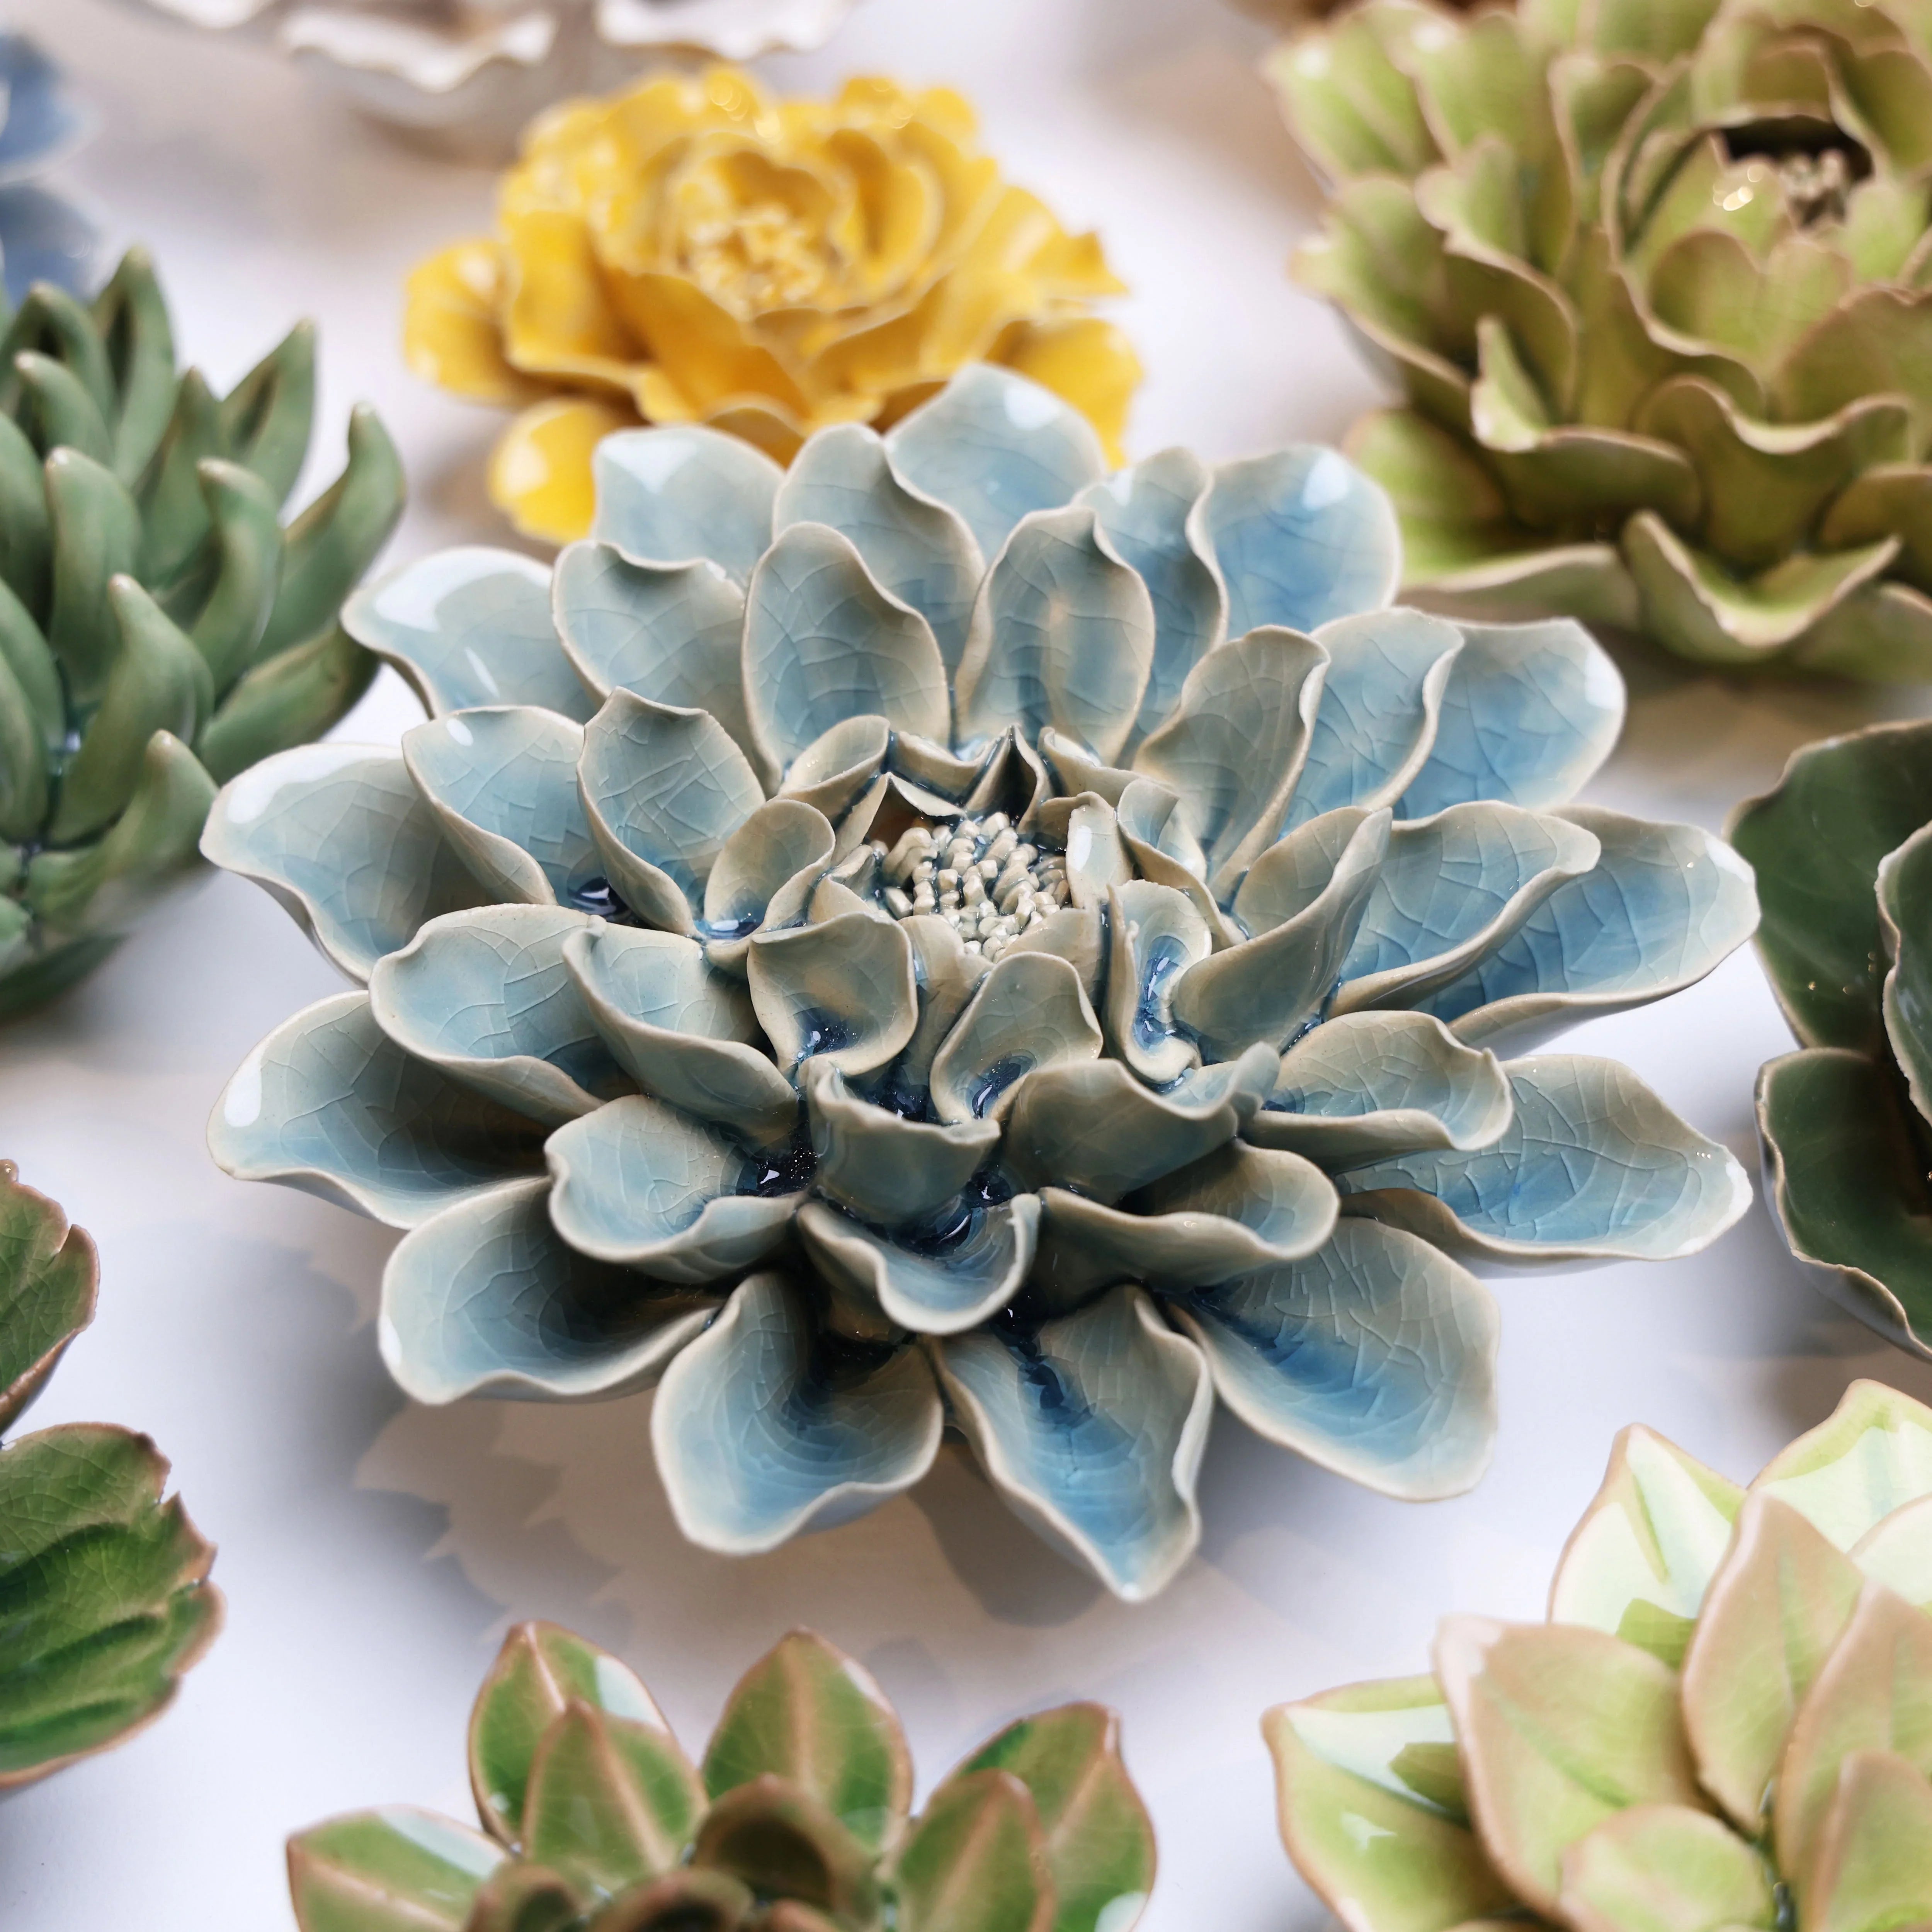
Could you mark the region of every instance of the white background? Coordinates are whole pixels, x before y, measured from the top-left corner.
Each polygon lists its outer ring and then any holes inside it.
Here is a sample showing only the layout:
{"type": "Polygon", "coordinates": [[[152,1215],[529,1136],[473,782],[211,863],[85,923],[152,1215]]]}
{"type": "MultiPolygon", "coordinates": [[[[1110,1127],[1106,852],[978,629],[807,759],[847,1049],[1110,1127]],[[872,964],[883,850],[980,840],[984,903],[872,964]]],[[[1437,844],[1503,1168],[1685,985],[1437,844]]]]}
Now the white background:
{"type": "MultiPolygon", "coordinates": [[[[304,1196],[226,1180],[203,1151],[202,1124],[226,1077],[262,1034],[336,980],[265,896],[224,877],[185,893],[82,990],[0,1035],[0,1149],[100,1240],[101,1308],[32,1420],[112,1419],[153,1434],[218,1557],[230,1626],[169,1714],[131,1744],[0,1804],[0,1924],[39,1932],[260,1932],[289,1924],[280,1851],[286,1833],[340,1809],[406,1799],[470,1816],[461,1762],[466,1708],[502,1630],[515,1617],[553,1616],[624,1652],[695,1749],[734,1676],[789,1625],[812,1624],[871,1666],[907,1718],[926,1789],[972,1743],[1023,1710],[1079,1695],[1111,1701],[1161,1838],[1162,1871],[1145,1932],[1274,1932],[1322,1917],[1280,1852],[1258,1718],[1270,1703],[1354,1678],[1420,1669],[1436,1620],[1453,1607],[1534,1616],[1564,1534],[1594,1491],[1616,1430],[1641,1418],[1740,1478],[1869,1373],[1932,1399],[1932,1374],[1838,1315],[1799,1278],[1760,1207],[1706,1257],[1503,1283],[1502,1426],[1493,1472],[1470,1498],[1420,1507],[1376,1498],[1218,1421],[1202,1486],[1206,1537],[1195,1564],[1151,1607],[1124,1609],[1038,1544],[959,1464],[864,1522],[748,1562],[698,1553],[676,1536],[647,1454],[647,1398],[576,1409],[484,1404],[432,1412],[406,1406],[380,1368],[370,1316],[390,1234],[304,1196]]],[[[868,0],[826,52],[767,64],[781,86],[823,89],[854,70],[960,86],[981,108],[989,148],[1074,225],[1095,224],[1133,294],[1118,308],[1150,370],[1131,433],[1137,454],[1183,440],[1212,460],[1340,431],[1375,390],[1324,309],[1291,288],[1282,266],[1316,201],[1255,70],[1266,33],[1210,0],[868,0]]],[[[398,148],[258,52],[145,22],[100,0],[28,0],[15,14],[72,68],[104,125],[67,174],[96,199],[117,236],[150,243],[173,300],[183,352],[225,386],[302,314],[321,322],[324,428],[310,487],[332,475],[348,404],[376,402],[406,454],[416,497],[393,556],[500,533],[478,483],[493,419],[416,384],[398,352],[401,278],[421,253],[488,223],[490,177],[398,148]]],[[[1742,687],[1635,664],[1627,742],[1592,794],[1624,807],[1720,826],[1733,801],[1770,783],[1793,746],[1877,714],[1880,700],[1805,686],[1742,687]]],[[[1749,954],[1665,1006],[1580,1030],[1574,1045],[1625,1058],[1687,1117],[1756,1168],[1750,1101],[1756,1066],[1790,1042],[1749,954]]],[[[392,740],[415,713],[388,674],[345,735],[392,740]]]]}

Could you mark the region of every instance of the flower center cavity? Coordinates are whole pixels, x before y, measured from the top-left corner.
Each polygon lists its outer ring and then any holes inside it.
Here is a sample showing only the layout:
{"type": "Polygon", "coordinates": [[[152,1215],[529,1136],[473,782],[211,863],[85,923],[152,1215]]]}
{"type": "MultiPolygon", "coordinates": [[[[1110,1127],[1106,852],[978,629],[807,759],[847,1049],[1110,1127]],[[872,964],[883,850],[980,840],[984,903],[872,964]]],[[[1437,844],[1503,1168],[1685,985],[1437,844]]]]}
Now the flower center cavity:
{"type": "Polygon", "coordinates": [[[1005,813],[994,813],[983,818],[963,817],[937,826],[916,824],[904,832],[889,851],[878,844],[883,903],[896,919],[928,914],[944,919],[959,933],[967,950],[994,960],[1017,939],[1069,902],[1064,854],[1022,841],[1005,813]]]}

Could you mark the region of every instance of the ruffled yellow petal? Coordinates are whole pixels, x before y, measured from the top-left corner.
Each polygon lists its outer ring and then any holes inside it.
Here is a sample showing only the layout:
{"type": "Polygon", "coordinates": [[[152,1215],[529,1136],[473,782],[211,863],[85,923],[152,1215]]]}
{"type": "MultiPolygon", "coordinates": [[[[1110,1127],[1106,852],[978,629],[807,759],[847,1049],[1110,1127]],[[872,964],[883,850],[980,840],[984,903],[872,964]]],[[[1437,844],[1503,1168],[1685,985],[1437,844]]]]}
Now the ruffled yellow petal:
{"type": "Polygon", "coordinates": [[[808,405],[798,385],[770,349],[754,340],[742,323],[689,280],[670,273],[614,278],[613,292],[619,296],[639,340],[659,368],[700,411],[730,398],[747,393],[762,394],[800,416],[808,413],[808,405]]]}
{"type": "Polygon", "coordinates": [[[1013,369],[1059,395],[1086,416],[1100,434],[1111,466],[1125,463],[1124,434],[1132,397],[1145,372],[1126,336],[1111,322],[1097,317],[1076,316],[1015,325],[988,358],[1013,369]]]}
{"type": "Polygon", "coordinates": [[[625,382],[628,364],[636,358],[637,344],[610,298],[590,230],[581,217],[566,212],[531,209],[506,221],[506,246],[515,266],[505,316],[505,354],[514,368],[534,374],[625,382]]]}
{"type": "Polygon", "coordinates": [[[616,430],[638,427],[638,417],[628,409],[585,397],[566,397],[527,409],[515,419],[500,440],[491,459],[489,478],[490,497],[524,535],[562,545],[588,535],[596,507],[591,458],[599,441],[616,430]]]}
{"type": "Polygon", "coordinates": [[[492,403],[521,404],[542,392],[509,365],[504,358],[500,320],[505,281],[503,250],[496,242],[485,238],[459,243],[424,260],[410,276],[406,290],[404,354],[412,371],[460,395],[492,403]]]}

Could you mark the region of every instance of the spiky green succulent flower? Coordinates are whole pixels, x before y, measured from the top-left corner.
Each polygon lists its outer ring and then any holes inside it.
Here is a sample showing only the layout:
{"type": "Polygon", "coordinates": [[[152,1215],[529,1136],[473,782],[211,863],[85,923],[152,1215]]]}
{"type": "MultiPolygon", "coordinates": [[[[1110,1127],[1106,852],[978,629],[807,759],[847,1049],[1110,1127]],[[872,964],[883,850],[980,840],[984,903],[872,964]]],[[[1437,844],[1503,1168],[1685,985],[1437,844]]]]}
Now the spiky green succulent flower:
{"type": "Polygon", "coordinates": [[[1932,674],[1932,5],[1907,0],[1528,0],[1468,17],[1414,0],[1370,0],[1284,45],[1270,66],[1298,141],[1334,187],[1324,232],[1297,257],[1300,278],[1338,303],[1408,400],[1358,424],[1350,453],[1392,492],[1402,518],[1409,588],[1448,608],[1493,615],[1564,614],[1644,632],[1681,656],[1718,666],[1790,665],[1888,680],[1932,674]]]}
{"type": "Polygon", "coordinates": [[[734,1691],[700,1766],[688,1761],[644,1684],[619,1660],[557,1626],[527,1623],[512,1630],[476,1704],[470,1732],[470,1779],[484,1834],[401,1807],[342,1816],[293,1838],[288,1847],[291,1888],[301,1932],[1132,1932],[1153,1882],[1156,1856],[1148,1816],[1118,1754],[1113,1714],[1081,1703],[1022,1718],[970,1755],[911,1817],[912,1766],[898,1720],[868,1672],[817,1636],[794,1631],[750,1670],[734,1691]]]}
{"type": "Polygon", "coordinates": [[[1620,1437],[1603,1489],[1570,1540],[1553,1586],[1548,1622],[1520,1626],[1457,1616],[1442,1626],[1431,1676],[1350,1687],[1269,1714],[1285,1843],[1302,1874],[1354,1932],[1441,1932],[1477,1922],[1550,1922],[1576,1932],[1689,1932],[1697,1927],[1774,1932],[1880,1932],[1932,1920],[1932,1410],[1878,1383],[1857,1382],[1828,1420],[1789,1446],[1744,1490],[1643,1428],[1620,1437]]]}
{"type": "Polygon", "coordinates": [[[396,452],[372,412],[358,408],[350,421],[348,465],[337,482],[285,528],[280,514],[309,449],[314,400],[314,332],[302,323],[226,398],[217,399],[196,371],[178,372],[169,313],[146,254],[134,250],[91,308],[48,284],[32,290],[0,336],[0,1016],[43,999],[99,963],[158,892],[195,860],[200,829],[218,785],[262,757],[316,737],[340,718],[365,689],[376,662],[336,625],[342,601],[376,557],[400,515],[404,484],[396,452]]]}

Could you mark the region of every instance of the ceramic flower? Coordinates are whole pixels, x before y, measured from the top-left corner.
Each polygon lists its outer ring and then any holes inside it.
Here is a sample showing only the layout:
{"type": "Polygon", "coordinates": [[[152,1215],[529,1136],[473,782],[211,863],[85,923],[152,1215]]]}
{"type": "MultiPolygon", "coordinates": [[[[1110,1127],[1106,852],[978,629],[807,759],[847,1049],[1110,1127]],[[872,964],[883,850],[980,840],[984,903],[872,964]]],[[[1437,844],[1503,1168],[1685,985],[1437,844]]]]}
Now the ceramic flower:
{"type": "Polygon", "coordinates": [[[1932,1350],[1932,982],[1924,950],[1932,934],[1924,895],[1932,875],[1932,724],[1881,725],[1801,749],[1772,792],[1740,808],[1732,836],[1756,866],[1766,908],[1758,950],[1779,1002],[1802,1048],[1763,1067],[1756,1095],[1768,1193],[1787,1244],[1829,1295],[1891,1340],[1924,1357],[1932,1350]]]}
{"type": "Polygon", "coordinates": [[[787,463],[811,431],[850,422],[886,430],[964,364],[981,359],[1018,369],[1070,400],[1090,418],[1114,457],[1140,364],[1116,326],[1089,313],[1093,298],[1120,291],[1093,235],[1069,236],[1036,197],[1007,182],[977,146],[971,110],[945,89],[911,94],[885,79],[850,81],[832,102],[772,99],[749,76],[721,67],[699,76],[658,75],[610,99],[572,103],[536,124],[500,190],[497,234],[448,248],[420,266],[410,282],[405,344],[412,368],[462,395],[521,407],[491,465],[491,494],[526,533],[562,542],[584,536],[592,518],[592,450],[604,435],[638,424],[703,423],[740,436],[787,463]]]}
{"type": "Polygon", "coordinates": [[[1412,0],[1370,0],[1283,47],[1270,68],[1298,140],[1334,186],[1325,231],[1298,257],[1300,279],[1334,301],[1406,392],[1406,406],[1366,418],[1348,447],[1401,508],[1411,586],[1437,608],[1518,615],[1558,612],[1644,632],[1678,655],[1718,667],[1784,664],[1888,680],[1932,677],[1931,369],[1932,238],[1928,230],[1932,24],[1922,0],[1640,0],[1617,7],[1532,0],[1466,18],[1412,0]]]}
{"type": "Polygon", "coordinates": [[[539,0],[527,5],[520,0],[130,0],[146,10],[202,28],[242,29],[271,44],[376,118],[462,156],[500,158],[533,113],[574,92],[618,85],[646,54],[699,50],[736,61],[775,51],[810,51],[830,39],[855,0],[539,0]]]}
{"type": "Polygon", "coordinates": [[[1396,566],[1387,502],[1334,452],[1306,446],[1211,470],[1177,449],[1112,478],[1085,419],[1023,378],[978,368],[882,438],[856,424],[815,435],[787,473],[745,443],[699,427],[628,433],[602,446],[597,532],[548,571],[507,553],[458,550],[408,568],[357,598],[349,623],[413,680],[434,716],[393,752],[331,745],[267,762],[225,790],[204,849],[276,893],[360,986],[297,1016],[250,1056],[215,1112],[210,1143],[229,1172],[313,1188],[408,1230],[386,1272],[382,1343],[404,1387],[430,1402],[479,1392],[577,1398],[661,1384],[652,1422],[658,1466],[686,1533],[712,1549],[749,1552],[868,1508],[917,1480],[952,1427],[1015,1510],[1129,1599],[1160,1589],[1198,1540],[1196,1477],[1216,1396],[1270,1438],[1389,1494],[1432,1498],[1467,1487],[1490,1453],[1496,1317],[1487,1292],[1451,1256],[1525,1265],[1689,1252],[1742,1211],[1744,1175],[1616,1063],[1512,1049],[1690,982],[1743,940],[1756,919],[1748,870],[1706,834],[1565,803],[1616,736],[1623,692],[1608,660],[1574,625],[1484,629],[1384,608],[1396,566]]]}
{"type": "Polygon", "coordinates": [[[1264,1726],[1276,1762],[1282,1835],[1294,1864],[1352,1932],[1444,1932],[1456,1924],[1552,1923],[1576,1932],[1649,1932],[1696,1927],[1831,1932],[1924,1924],[1932,1910],[1932,1411],[1877,1383],[1856,1382],[1828,1422],[1796,1441],[1743,1490],[1642,1427],[1619,1438],[1604,1487],[1569,1542],[1541,1625],[1458,1616],[1441,1626],[1430,1676],[1349,1687],[1270,1712],[1264,1726]]]}
{"type": "Polygon", "coordinates": [[[94,220],[72,200],[45,184],[41,178],[88,136],[92,120],[68,92],[62,72],[31,39],[0,30],[0,270],[8,304],[18,304],[37,282],[46,281],[73,292],[86,289],[94,274],[101,238],[94,220]]]}
{"type": "Polygon", "coordinates": [[[345,713],[369,682],[376,662],[336,626],[340,603],[386,542],[402,507],[403,477],[393,447],[371,412],[355,412],[343,476],[284,528],[279,514],[309,448],[314,389],[314,330],[302,324],[224,399],[214,397],[197,372],[177,373],[169,313],[145,254],[134,250],[92,308],[46,284],[36,287],[10,321],[0,354],[0,1015],[41,1000],[99,964],[159,893],[194,863],[202,824],[218,785],[259,757],[320,735],[345,713]]]}
{"type": "MultiPolygon", "coordinates": [[[[110,1425],[70,1424],[10,1439],[0,1451],[0,1568],[4,1610],[0,1636],[0,1790],[30,1783],[122,1741],[161,1713],[220,1628],[222,1598],[206,1580],[215,1551],[197,1534],[177,1498],[163,1501],[170,1467],[148,1438],[110,1425]]],[[[98,1270],[94,1245],[50,1200],[20,1184],[14,1163],[0,1161],[0,1432],[10,1432],[94,1312],[98,1270]]]]}
{"type": "Polygon", "coordinates": [[[644,1684],[618,1660],[557,1626],[527,1623],[513,1630],[476,1704],[469,1732],[469,1768],[483,1834],[413,1808],[392,1808],[335,1819],[290,1840],[288,1869],[300,1932],[1132,1932],[1154,1879],[1155,1849],[1146,1813],[1118,1754],[1114,1714],[1093,1704],[1075,1704],[1021,1719],[978,1749],[944,1780],[914,1818],[912,1766],[898,1720],[868,1672],[814,1635],[795,1631],[752,1669],[734,1691],[700,1765],[686,1757],[644,1684]]]}

